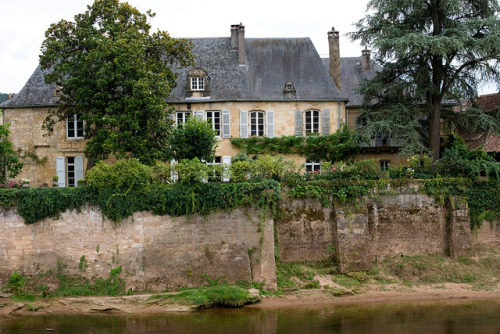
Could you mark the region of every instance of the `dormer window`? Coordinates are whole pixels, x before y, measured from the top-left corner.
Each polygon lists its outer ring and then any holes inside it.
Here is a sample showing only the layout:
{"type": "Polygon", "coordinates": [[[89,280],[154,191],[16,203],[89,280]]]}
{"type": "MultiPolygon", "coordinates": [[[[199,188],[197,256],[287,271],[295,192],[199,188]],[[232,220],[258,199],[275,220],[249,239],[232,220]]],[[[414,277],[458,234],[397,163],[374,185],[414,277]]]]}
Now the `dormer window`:
{"type": "Polygon", "coordinates": [[[56,87],[54,91],[54,97],[60,97],[62,94],[62,87],[56,87]]]}
{"type": "Polygon", "coordinates": [[[191,82],[191,90],[196,91],[204,90],[204,78],[202,77],[192,77],[190,78],[191,82]]]}
{"type": "Polygon", "coordinates": [[[284,92],[295,92],[295,88],[293,82],[290,81],[285,84],[284,92]]]}
{"type": "Polygon", "coordinates": [[[210,79],[207,72],[201,68],[194,68],[189,71],[187,75],[187,79],[185,89],[185,97],[194,99],[205,98],[210,98],[210,79]]]}

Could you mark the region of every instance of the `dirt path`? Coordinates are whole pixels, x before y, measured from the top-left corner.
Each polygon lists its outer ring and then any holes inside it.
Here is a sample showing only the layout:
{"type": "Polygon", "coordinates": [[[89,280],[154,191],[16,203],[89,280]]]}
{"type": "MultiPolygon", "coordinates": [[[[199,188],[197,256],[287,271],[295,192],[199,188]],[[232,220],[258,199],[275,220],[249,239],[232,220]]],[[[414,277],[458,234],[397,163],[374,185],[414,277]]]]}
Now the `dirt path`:
{"type": "MultiPolygon", "coordinates": [[[[304,305],[351,304],[407,302],[445,301],[450,302],[468,299],[500,298],[500,289],[484,291],[473,291],[468,284],[453,284],[423,285],[411,287],[394,284],[395,285],[375,286],[365,287],[362,291],[358,291],[354,294],[340,297],[335,297],[332,289],[303,290],[282,296],[262,296],[261,302],[245,307],[258,308],[275,308],[304,305]]],[[[30,302],[20,302],[7,298],[0,297],[0,318],[29,315],[64,314],[155,314],[171,312],[188,312],[196,309],[189,306],[172,304],[164,300],[148,300],[150,294],[115,297],[86,297],[47,299],[30,302]]]]}

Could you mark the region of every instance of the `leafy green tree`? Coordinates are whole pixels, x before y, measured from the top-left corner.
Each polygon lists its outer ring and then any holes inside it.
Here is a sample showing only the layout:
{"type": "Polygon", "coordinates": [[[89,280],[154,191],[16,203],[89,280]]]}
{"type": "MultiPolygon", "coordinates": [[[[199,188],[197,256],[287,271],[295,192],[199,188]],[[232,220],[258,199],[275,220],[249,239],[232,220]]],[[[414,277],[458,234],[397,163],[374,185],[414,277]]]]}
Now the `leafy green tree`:
{"type": "Polygon", "coordinates": [[[191,117],[187,122],[179,124],[180,125],[174,129],[170,141],[170,147],[172,151],[172,157],[178,161],[186,159],[191,160],[195,158],[209,162],[211,162],[214,158],[218,142],[216,136],[217,132],[213,129],[211,125],[206,122],[195,117],[191,117]]]}
{"type": "Polygon", "coordinates": [[[147,164],[154,164],[154,160],[168,160],[167,145],[173,122],[167,116],[173,111],[167,106],[166,99],[176,83],[176,74],[172,71],[173,67],[186,66],[193,63],[193,59],[188,41],[171,38],[167,32],[160,31],[150,34],[149,19],[155,16],[150,10],[145,15],[127,3],[121,3],[117,0],[96,0],[84,13],[76,15],[74,23],[62,20],[48,29],[41,50],[40,63],[43,69],[51,69],[45,77],[45,82],[61,86],[61,96],[57,102],[58,108],[50,111],[43,125],[51,134],[56,123],[78,114],[84,122],[87,142],[85,154],[88,159],[87,169],[91,168],[95,163],[112,155],[118,158],[134,157],[147,164]]]}
{"type": "Polygon", "coordinates": [[[23,165],[13,148],[13,144],[8,140],[8,136],[11,132],[8,130],[9,124],[1,124],[0,127],[0,183],[4,183],[9,178],[15,178],[21,172],[23,165]]]}
{"type": "Polygon", "coordinates": [[[2,103],[8,100],[8,98],[10,94],[2,93],[0,93],[0,103],[2,103]]]}
{"type": "MultiPolygon", "coordinates": [[[[498,15],[500,8],[497,0],[371,0],[368,5],[368,9],[374,11],[356,24],[358,30],[349,35],[354,40],[360,40],[365,44],[370,45],[377,53],[376,60],[383,66],[383,70],[372,80],[365,83],[361,88],[366,100],[373,104],[373,108],[367,108],[365,115],[371,120],[360,130],[370,137],[376,133],[391,133],[392,138],[401,139],[404,143],[406,151],[411,152],[422,150],[421,142],[428,141],[434,160],[440,157],[440,130],[442,117],[448,117],[452,122],[457,114],[441,112],[443,100],[447,97],[460,97],[475,98],[478,85],[482,80],[494,79],[500,82],[499,62],[500,54],[500,20],[498,15]],[[420,114],[424,116],[419,122],[416,116],[420,114]]],[[[498,130],[498,120],[482,113],[482,117],[468,117],[468,122],[479,130],[498,130]]]]}

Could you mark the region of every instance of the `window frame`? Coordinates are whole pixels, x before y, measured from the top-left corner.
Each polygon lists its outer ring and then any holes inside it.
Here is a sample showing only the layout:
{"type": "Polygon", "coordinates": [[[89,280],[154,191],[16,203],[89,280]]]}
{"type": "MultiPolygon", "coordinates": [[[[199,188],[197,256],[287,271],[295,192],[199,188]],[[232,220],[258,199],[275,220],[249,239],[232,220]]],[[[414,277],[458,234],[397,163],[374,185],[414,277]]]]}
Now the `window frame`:
{"type": "Polygon", "coordinates": [[[391,163],[391,160],[379,160],[379,166],[382,171],[388,171],[390,167],[391,163]]]}
{"type": "Polygon", "coordinates": [[[207,123],[211,125],[213,130],[215,130],[217,133],[216,137],[221,137],[222,133],[222,112],[217,110],[210,110],[205,113],[207,123]],[[219,114],[216,117],[215,114],[219,114]]]}
{"type": "MultiPolygon", "coordinates": [[[[223,175],[222,171],[220,175],[217,175],[216,170],[212,170],[212,175],[209,175],[208,178],[208,182],[222,182],[223,180],[223,175]]],[[[223,165],[222,156],[215,156],[213,161],[209,163],[206,164],[208,165],[218,165],[222,166],[223,165]]]]}
{"type": "Polygon", "coordinates": [[[190,79],[190,89],[193,91],[204,91],[205,89],[204,79],[203,77],[195,76],[191,76],[190,79]]]}
{"type": "Polygon", "coordinates": [[[260,137],[264,137],[266,133],[266,114],[264,111],[256,110],[254,111],[250,111],[249,114],[249,137],[256,136],[260,137]],[[254,122],[255,120],[255,124],[253,124],[254,122]]]}
{"type": "Polygon", "coordinates": [[[186,111],[180,111],[175,113],[175,122],[178,127],[180,125],[178,124],[182,124],[188,121],[192,116],[192,112],[186,111]]]}
{"type": "Polygon", "coordinates": [[[314,109],[309,109],[304,112],[304,132],[306,136],[309,135],[321,134],[321,119],[320,110],[314,109]],[[309,121],[308,120],[309,117],[309,121]]]}
{"type": "Polygon", "coordinates": [[[79,113],[67,118],[66,119],[66,138],[69,139],[82,139],[84,138],[85,130],[85,122],[81,119],[82,115],[83,114],[79,113]],[[70,135],[71,130],[74,134],[70,135]],[[72,129],[70,130],[70,126],[72,126],[72,129]]]}
{"type": "Polygon", "coordinates": [[[320,172],[321,174],[321,161],[317,160],[314,160],[307,158],[305,162],[305,170],[306,174],[316,172],[320,172]]]}

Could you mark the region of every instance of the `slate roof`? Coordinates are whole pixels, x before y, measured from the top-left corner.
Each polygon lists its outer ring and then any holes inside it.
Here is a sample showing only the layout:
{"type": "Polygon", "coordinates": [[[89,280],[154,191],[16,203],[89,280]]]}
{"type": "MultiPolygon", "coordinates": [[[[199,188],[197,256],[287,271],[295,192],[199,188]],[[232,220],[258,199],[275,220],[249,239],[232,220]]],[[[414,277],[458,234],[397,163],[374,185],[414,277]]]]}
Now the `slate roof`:
{"type": "MultiPolygon", "coordinates": [[[[382,70],[381,66],[373,61],[371,61],[371,69],[362,69],[362,56],[358,57],[341,57],[340,63],[341,73],[341,90],[343,95],[349,99],[346,107],[360,107],[363,103],[363,98],[358,90],[361,83],[365,80],[369,80],[375,77],[376,73],[382,70]]],[[[323,63],[329,72],[329,58],[323,58],[323,63]]]]}
{"type": "MultiPolygon", "coordinates": [[[[344,96],[336,87],[324,66],[313,44],[309,38],[249,38],[245,39],[246,59],[245,67],[238,65],[238,50],[231,50],[230,37],[226,38],[209,38],[187,39],[193,43],[192,51],[196,56],[196,67],[204,68],[210,78],[211,90],[209,101],[216,101],[257,100],[272,101],[291,100],[283,95],[283,90],[286,82],[292,81],[295,87],[296,95],[295,100],[322,100],[331,101],[346,100],[344,96]]],[[[43,74],[39,66],[19,94],[14,98],[5,102],[0,107],[45,106],[55,106],[54,92],[55,86],[49,86],[43,82],[43,74]]],[[[173,89],[169,102],[176,103],[187,102],[194,103],[198,100],[191,98],[186,101],[184,89],[186,85],[187,75],[190,68],[178,70],[178,85],[173,89]]],[[[204,98],[201,102],[207,102],[204,98]]]]}
{"type": "MultiPolygon", "coordinates": [[[[245,38],[246,62],[245,66],[238,65],[238,50],[231,50],[230,38],[204,38],[200,39],[187,39],[193,43],[193,53],[197,56],[196,65],[207,71],[210,78],[211,88],[210,101],[240,100],[269,100],[273,101],[288,100],[282,93],[286,82],[292,81],[296,91],[296,100],[344,100],[344,97],[335,85],[323,65],[321,59],[309,38],[245,38]]],[[[178,85],[173,91],[174,95],[171,100],[177,102],[185,101],[184,96],[184,88],[186,84],[188,68],[179,72],[178,85]]]]}
{"type": "Polygon", "coordinates": [[[45,83],[43,77],[46,73],[46,71],[42,71],[40,66],[38,66],[25,85],[19,93],[12,98],[0,104],[0,108],[11,107],[21,107],[34,106],[38,107],[47,106],[54,106],[56,103],[56,99],[54,96],[56,85],[49,85],[45,83]]]}

